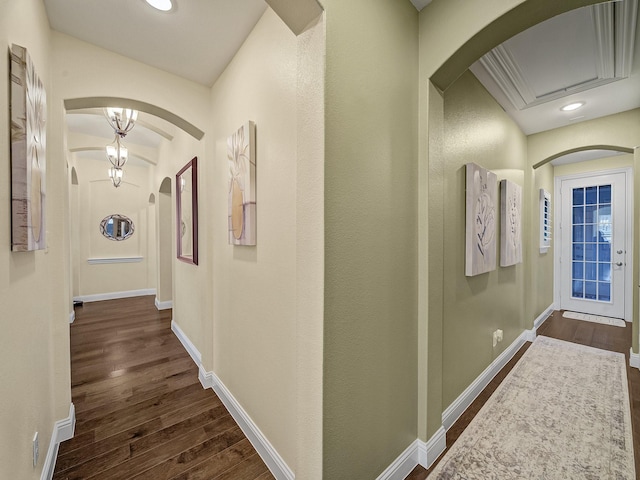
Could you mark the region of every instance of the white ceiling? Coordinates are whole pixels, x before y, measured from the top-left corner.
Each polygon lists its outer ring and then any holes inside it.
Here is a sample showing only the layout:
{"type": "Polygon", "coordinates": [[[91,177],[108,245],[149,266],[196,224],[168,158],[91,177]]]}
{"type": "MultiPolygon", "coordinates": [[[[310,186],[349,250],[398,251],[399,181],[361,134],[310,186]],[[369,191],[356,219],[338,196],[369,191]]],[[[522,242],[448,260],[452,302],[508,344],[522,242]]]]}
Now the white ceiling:
{"type": "Polygon", "coordinates": [[[266,9],[265,0],[174,0],[176,6],[173,11],[166,13],[153,9],[143,0],[44,0],[50,24],[53,29],[85,41],[210,87],[226,67],[266,9]]]}
{"type": "Polygon", "coordinates": [[[471,70],[487,89],[527,135],[640,107],[640,36],[636,35],[638,11],[637,0],[623,0],[574,10],[537,25],[511,38],[472,65],[471,70]],[[572,112],[561,112],[561,106],[577,101],[586,102],[585,106],[572,112]]]}
{"type": "MultiPolygon", "coordinates": [[[[591,6],[573,11],[538,25],[512,38],[472,66],[472,71],[527,135],[618,112],[640,107],[640,36],[635,35],[637,24],[637,0],[622,0],[600,7],[596,14],[591,6]],[[561,112],[560,107],[574,100],[586,101],[585,107],[572,113],[561,112]],[[621,40],[625,28],[632,31],[625,45],[621,40]],[[632,59],[627,52],[635,45],[632,59]]],[[[88,42],[208,86],[212,85],[233,57],[266,8],[265,0],[175,0],[177,7],[172,13],[161,13],[149,7],[144,0],[44,0],[52,28],[88,42]]],[[[105,120],[98,115],[68,115],[69,130],[112,139],[105,120]]],[[[152,130],[146,131],[142,120],[126,140],[146,146],[157,145],[161,137],[152,130]]],[[[432,0],[410,0],[419,12],[432,0]]]]}

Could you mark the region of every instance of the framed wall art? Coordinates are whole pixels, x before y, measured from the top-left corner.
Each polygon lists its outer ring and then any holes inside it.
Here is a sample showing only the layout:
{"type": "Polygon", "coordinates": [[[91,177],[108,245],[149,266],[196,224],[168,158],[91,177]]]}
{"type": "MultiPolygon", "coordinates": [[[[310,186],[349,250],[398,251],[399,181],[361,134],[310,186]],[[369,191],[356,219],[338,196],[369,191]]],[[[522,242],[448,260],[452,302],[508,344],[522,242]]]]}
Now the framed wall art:
{"type": "Polygon", "coordinates": [[[177,258],[182,261],[196,265],[198,264],[198,207],[197,176],[197,157],[193,157],[176,175],[176,224],[177,246],[177,258]]]}
{"type": "Polygon", "coordinates": [[[28,251],[44,249],[46,245],[46,210],[45,205],[46,191],[46,94],[44,87],[35,70],[26,48],[13,44],[11,48],[10,86],[11,102],[11,210],[12,232],[12,251],[28,251]]]}
{"type": "Polygon", "coordinates": [[[229,244],[236,245],[256,245],[256,171],[255,148],[255,123],[249,120],[232,135],[227,139],[227,155],[229,163],[228,202],[228,232],[229,244]]]}
{"type": "Polygon", "coordinates": [[[496,216],[497,194],[497,178],[496,174],[473,163],[467,163],[466,168],[466,239],[465,276],[473,276],[491,271],[496,269],[496,238],[497,220],[496,216]]]}
{"type": "Polygon", "coordinates": [[[517,184],[503,178],[500,183],[501,224],[500,263],[501,267],[511,266],[522,262],[522,188],[517,184]]]}

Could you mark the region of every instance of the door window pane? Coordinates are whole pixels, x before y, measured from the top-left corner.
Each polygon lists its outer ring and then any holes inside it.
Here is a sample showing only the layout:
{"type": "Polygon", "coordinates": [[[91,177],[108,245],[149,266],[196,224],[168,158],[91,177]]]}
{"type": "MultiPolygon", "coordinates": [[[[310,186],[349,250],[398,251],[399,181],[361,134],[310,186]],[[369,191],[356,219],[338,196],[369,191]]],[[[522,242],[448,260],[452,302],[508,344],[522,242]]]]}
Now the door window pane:
{"type": "Polygon", "coordinates": [[[576,279],[583,279],[584,277],[584,263],[582,262],[573,262],[573,278],[576,279]]]}
{"type": "Polygon", "coordinates": [[[597,264],[592,262],[586,262],[585,265],[585,279],[595,281],[597,278],[597,264]]]}
{"type": "Polygon", "coordinates": [[[586,199],[585,204],[590,205],[594,205],[598,203],[597,196],[598,187],[594,186],[590,187],[585,188],[586,199]]]}
{"type": "Polygon", "coordinates": [[[611,264],[609,263],[599,263],[598,266],[598,279],[599,281],[610,282],[611,280],[611,264]]]}
{"type": "Polygon", "coordinates": [[[599,187],[599,203],[602,204],[611,203],[611,185],[604,185],[599,187]]]}
{"type": "Polygon", "coordinates": [[[579,206],[577,207],[573,207],[573,223],[575,224],[579,224],[584,223],[584,208],[583,206],[579,206]]]}
{"type": "Polygon", "coordinates": [[[572,283],[573,288],[572,289],[572,296],[575,298],[583,298],[584,296],[584,282],[581,280],[574,280],[572,283]]]}
{"type": "Polygon", "coordinates": [[[571,232],[572,238],[572,297],[609,302],[611,294],[611,224],[611,201],[612,191],[611,184],[573,189],[572,197],[573,203],[571,232]]]}

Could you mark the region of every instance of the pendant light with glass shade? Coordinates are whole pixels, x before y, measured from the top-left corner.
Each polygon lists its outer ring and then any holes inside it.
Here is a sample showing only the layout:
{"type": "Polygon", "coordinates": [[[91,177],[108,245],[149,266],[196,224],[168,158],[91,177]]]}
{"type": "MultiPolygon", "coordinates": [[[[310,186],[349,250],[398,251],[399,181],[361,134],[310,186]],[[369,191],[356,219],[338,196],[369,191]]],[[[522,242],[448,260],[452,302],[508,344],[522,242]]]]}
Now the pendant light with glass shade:
{"type": "Polygon", "coordinates": [[[106,155],[112,166],[108,171],[109,176],[115,188],[120,186],[123,176],[123,168],[128,159],[128,150],[122,143],[122,139],[129,133],[134,126],[137,119],[138,114],[137,110],[113,107],[109,107],[103,110],[105,115],[115,134],[114,142],[106,147],[106,155]]]}

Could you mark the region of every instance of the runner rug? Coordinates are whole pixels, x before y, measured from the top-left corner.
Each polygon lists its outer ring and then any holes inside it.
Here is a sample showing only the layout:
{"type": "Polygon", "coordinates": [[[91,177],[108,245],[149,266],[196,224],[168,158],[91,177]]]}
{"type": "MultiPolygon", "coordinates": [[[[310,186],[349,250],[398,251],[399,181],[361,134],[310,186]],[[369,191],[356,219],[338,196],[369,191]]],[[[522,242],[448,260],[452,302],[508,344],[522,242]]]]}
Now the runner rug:
{"type": "Polygon", "coordinates": [[[616,318],[588,314],[570,311],[563,311],[563,317],[566,318],[581,320],[591,322],[604,324],[616,326],[621,327],[625,327],[626,323],[624,320],[616,318]]]}
{"type": "Polygon", "coordinates": [[[489,480],[542,479],[549,480],[590,479],[635,480],[635,472],[632,431],[625,360],[624,355],[539,336],[428,477],[428,480],[442,479],[489,480]]]}

